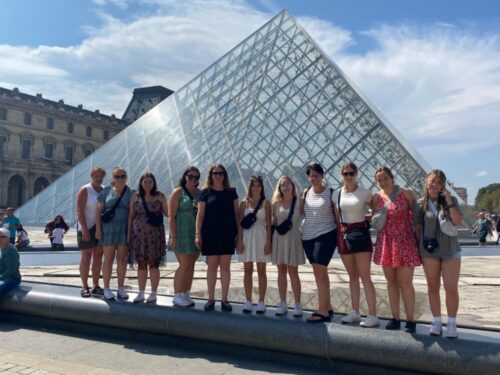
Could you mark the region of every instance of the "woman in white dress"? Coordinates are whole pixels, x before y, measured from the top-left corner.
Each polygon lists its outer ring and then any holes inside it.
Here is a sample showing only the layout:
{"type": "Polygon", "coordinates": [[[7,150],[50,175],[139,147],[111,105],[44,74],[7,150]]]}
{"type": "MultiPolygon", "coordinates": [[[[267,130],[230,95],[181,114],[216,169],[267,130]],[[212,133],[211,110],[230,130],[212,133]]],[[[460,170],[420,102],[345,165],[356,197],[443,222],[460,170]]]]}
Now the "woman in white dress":
{"type": "Polygon", "coordinates": [[[266,263],[271,262],[271,203],[265,197],[262,177],[258,176],[252,176],[250,180],[247,196],[240,203],[240,208],[239,213],[241,229],[239,232],[240,238],[238,250],[240,261],[244,262],[244,285],[246,300],[243,307],[243,312],[250,313],[253,308],[252,302],[253,286],[253,266],[256,262],[259,284],[259,298],[256,310],[257,313],[264,313],[266,309],[265,301],[265,297],[267,286],[266,263]]]}
{"type": "Polygon", "coordinates": [[[302,316],[303,310],[301,303],[301,285],[299,277],[298,266],[305,264],[305,257],[302,245],[299,227],[300,212],[296,189],[294,182],[288,176],[281,176],[275,188],[272,200],[273,206],[273,224],[280,227],[289,217],[291,222],[291,227],[286,233],[280,234],[276,229],[272,237],[272,263],[277,266],[278,272],[278,287],[280,299],[276,309],[276,315],[284,315],[288,312],[287,293],[287,273],[290,278],[290,282],[294,296],[295,301],[294,316],[302,316]]]}

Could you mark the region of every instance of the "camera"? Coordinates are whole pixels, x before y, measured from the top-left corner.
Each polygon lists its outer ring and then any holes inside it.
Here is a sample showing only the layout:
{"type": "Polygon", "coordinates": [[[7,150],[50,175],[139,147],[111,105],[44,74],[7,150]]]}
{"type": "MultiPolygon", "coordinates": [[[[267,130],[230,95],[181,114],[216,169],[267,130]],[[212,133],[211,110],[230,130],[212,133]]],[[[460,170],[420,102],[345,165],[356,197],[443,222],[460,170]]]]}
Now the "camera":
{"type": "Polygon", "coordinates": [[[437,240],[433,238],[424,238],[423,243],[423,245],[424,249],[430,253],[433,253],[438,246],[439,248],[439,244],[437,240]]]}
{"type": "Polygon", "coordinates": [[[447,205],[446,199],[444,193],[445,192],[441,192],[438,197],[438,204],[442,207],[446,207],[447,205]]]}

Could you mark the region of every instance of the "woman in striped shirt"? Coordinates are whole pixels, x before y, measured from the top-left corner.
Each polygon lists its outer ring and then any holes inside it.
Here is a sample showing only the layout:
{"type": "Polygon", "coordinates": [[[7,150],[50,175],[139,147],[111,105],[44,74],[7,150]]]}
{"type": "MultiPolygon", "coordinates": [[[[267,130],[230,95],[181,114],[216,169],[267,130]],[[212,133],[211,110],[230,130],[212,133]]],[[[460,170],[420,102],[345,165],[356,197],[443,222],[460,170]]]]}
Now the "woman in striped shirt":
{"type": "Polygon", "coordinates": [[[332,189],[326,188],[323,184],[323,180],[324,170],[320,164],[314,163],[306,167],[306,172],[310,186],[304,192],[301,202],[301,208],[304,215],[304,219],[301,236],[304,249],[307,257],[312,266],[318,291],[319,309],[306,321],[311,323],[322,322],[330,322],[334,311],[331,307],[330,294],[330,282],[327,268],[335,250],[337,242],[337,228],[334,212],[334,203],[332,200],[332,189]]]}

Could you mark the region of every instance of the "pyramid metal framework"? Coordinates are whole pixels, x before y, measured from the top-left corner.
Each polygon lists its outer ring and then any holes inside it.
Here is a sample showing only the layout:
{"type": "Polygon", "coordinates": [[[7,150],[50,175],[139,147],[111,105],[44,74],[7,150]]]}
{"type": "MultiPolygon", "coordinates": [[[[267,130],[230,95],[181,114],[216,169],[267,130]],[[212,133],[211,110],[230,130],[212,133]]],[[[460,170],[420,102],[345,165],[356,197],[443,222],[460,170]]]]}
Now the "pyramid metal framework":
{"type": "Polygon", "coordinates": [[[141,174],[147,171],[155,173],[160,189],[167,194],[175,187],[184,169],[191,164],[201,169],[203,181],[211,164],[217,162],[225,165],[231,182],[240,195],[244,194],[250,175],[260,175],[264,177],[266,194],[270,196],[278,178],[283,175],[291,176],[302,189],[307,185],[305,166],[311,162],[319,162],[326,168],[326,184],[336,187],[341,183],[339,168],[346,159],[358,164],[360,181],[367,189],[374,186],[374,171],[382,165],[392,168],[398,183],[420,192],[428,166],[362,95],[293,18],[285,10],[284,10],[180,89],[89,156],[20,208],[17,213],[24,224],[42,224],[61,213],[68,222],[75,223],[76,194],[80,186],[88,182],[91,167],[99,165],[108,171],[108,178],[113,167],[122,166],[128,171],[130,187],[136,188],[141,174]]]}

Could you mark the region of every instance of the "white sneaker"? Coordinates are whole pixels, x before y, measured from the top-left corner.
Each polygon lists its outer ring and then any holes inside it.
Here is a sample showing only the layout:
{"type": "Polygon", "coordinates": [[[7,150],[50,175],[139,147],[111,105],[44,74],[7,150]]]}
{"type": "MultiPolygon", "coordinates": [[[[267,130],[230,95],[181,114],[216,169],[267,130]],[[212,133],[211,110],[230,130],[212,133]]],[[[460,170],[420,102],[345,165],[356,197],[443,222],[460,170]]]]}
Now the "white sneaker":
{"type": "Polygon", "coordinates": [[[279,302],[276,307],[275,315],[281,316],[287,314],[288,310],[288,306],[286,302],[282,301],[283,302],[279,302]]]}
{"type": "Polygon", "coordinates": [[[144,292],[140,291],[139,292],[135,298],[134,298],[133,302],[136,303],[140,303],[144,302],[144,292]]]}
{"type": "Polygon", "coordinates": [[[194,306],[195,304],[194,300],[190,297],[190,291],[188,291],[184,293],[185,298],[186,300],[189,304],[189,306],[194,306]]]}
{"type": "Polygon", "coordinates": [[[148,297],[146,301],[146,303],[155,303],[157,301],[157,297],[156,292],[151,292],[148,297]]]}
{"type": "Polygon", "coordinates": [[[456,324],[451,323],[447,323],[446,333],[446,337],[452,339],[458,338],[458,334],[456,324]]]}
{"type": "Polygon", "coordinates": [[[252,302],[247,300],[244,304],[243,307],[243,312],[246,313],[251,313],[253,311],[253,307],[252,302]]]}
{"type": "Polygon", "coordinates": [[[299,317],[303,315],[303,308],[301,304],[299,303],[295,303],[295,307],[293,312],[293,316],[295,317],[299,317]]]}
{"type": "Polygon", "coordinates": [[[104,288],[104,299],[107,300],[115,300],[115,294],[108,288],[104,288]]]}
{"type": "Polygon", "coordinates": [[[128,294],[123,288],[119,288],[117,292],[117,297],[118,299],[127,300],[129,299],[129,295],[128,294]]]}
{"type": "Polygon", "coordinates": [[[350,324],[362,321],[360,316],[359,313],[353,310],[349,314],[342,318],[342,323],[349,324],[350,324]]]}
{"type": "Polygon", "coordinates": [[[365,328],[371,328],[378,327],[380,323],[378,318],[376,316],[368,315],[359,325],[365,328]]]}
{"type": "Polygon", "coordinates": [[[256,309],[256,313],[261,314],[265,313],[266,309],[266,306],[264,302],[263,301],[259,301],[261,302],[258,302],[256,309]]]}
{"type": "Polygon", "coordinates": [[[176,293],[175,295],[174,293],[173,304],[176,306],[183,307],[187,307],[191,304],[186,300],[184,293],[176,293]]]}
{"type": "Polygon", "coordinates": [[[442,322],[433,322],[430,327],[430,329],[429,334],[433,336],[441,336],[442,334],[442,322]]]}

